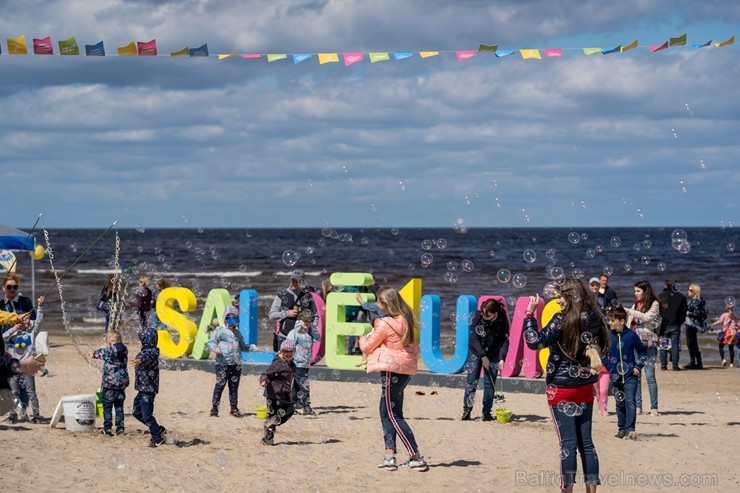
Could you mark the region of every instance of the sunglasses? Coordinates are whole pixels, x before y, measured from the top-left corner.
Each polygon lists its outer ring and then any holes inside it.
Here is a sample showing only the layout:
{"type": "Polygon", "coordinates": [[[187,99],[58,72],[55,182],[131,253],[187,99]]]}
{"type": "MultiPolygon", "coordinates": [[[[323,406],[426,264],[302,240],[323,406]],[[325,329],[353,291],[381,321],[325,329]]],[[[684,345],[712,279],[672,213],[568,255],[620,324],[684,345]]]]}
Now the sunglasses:
{"type": "Polygon", "coordinates": [[[6,285],[5,287],[9,290],[16,290],[20,287],[17,285],[6,285]]]}

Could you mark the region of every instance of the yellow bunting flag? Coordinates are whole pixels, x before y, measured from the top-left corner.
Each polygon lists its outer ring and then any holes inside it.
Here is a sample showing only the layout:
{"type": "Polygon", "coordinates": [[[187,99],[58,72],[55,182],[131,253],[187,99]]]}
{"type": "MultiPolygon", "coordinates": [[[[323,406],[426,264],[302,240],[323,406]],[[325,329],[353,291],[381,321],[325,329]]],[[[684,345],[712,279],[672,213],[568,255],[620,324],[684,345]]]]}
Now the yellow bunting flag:
{"type": "Polygon", "coordinates": [[[218,54],[218,59],[221,60],[229,58],[236,57],[237,56],[237,52],[235,51],[232,52],[227,54],[218,54]]]}
{"type": "Polygon", "coordinates": [[[136,56],[138,53],[136,45],[134,41],[131,41],[128,45],[117,48],[118,56],[136,56]]]}
{"type": "Polygon", "coordinates": [[[287,54],[267,54],[267,59],[268,63],[273,62],[279,60],[285,59],[287,58],[287,54]]]}
{"type": "Polygon", "coordinates": [[[538,49],[524,49],[519,51],[522,57],[522,59],[541,59],[541,56],[538,49]]]}
{"type": "Polygon", "coordinates": [[[419,53],[421,58],[426,58],[439,55],[439,52],[437,51],[424,51],[426,52],[421,52],[419,53]]]}
{"type": "Polygon", "coordinates": [[[337,63],[339,62],[339,58],[337,53],[320,53],[318,54],[319,62],[320,64],[333,63],[337,63]]]}
{"type": "Polygon", "coordinates": [[[591,47],[589,48],[583,48],[583,51],[585,55],[591,55],[597,53],[601,53],[603,49],[595,47],[591,47]]]}
{"type": "Polygon", "coordinates": [[[492,45],[480,44],[478,51],[481,52],[496,52],[498,48],[498,45],[492,45]]]}
{"type": "Polygon", "coordinates": [[[184,56],[188,56],[189,54],[189,47],[186,47],[178,51],[171,52],[170,55],[171,57],[184,56]]]}
{"type": "Polygon", "coordinates": [[[390,60],[390,57],[388,52],[370,52],[369,55],[370,62],[373,63],[382,61],[386,61],[390,60]]]}
{"type": "Polygon", "coordinates": [[[16,38],[7,38],[8,53],[12,55],[28,55],[28,50],[25,35],[22,35],[16,38]]]}
{"type": "Polygon", "coordinates": [[[684,34],[678,37],[671,37],[669,40],[669,46],[682,46],[686,45],[687,34],[684,34]]]}
{"type": "Polygon", "coordinates": [[[735,36],[733,35],[727,40],[723,42],[717,43],[715,43],[715,46],[718,47],[722,47],[734,44],[735,40],[735,36]]]}
{"type": "Polygon", "coordinates": [[[633,49],[637,47],[638,47],[638,40],[634,40],[633,42],[625,46],[622,46],[621,51],[621,52],[625,52],[633,49]]]}

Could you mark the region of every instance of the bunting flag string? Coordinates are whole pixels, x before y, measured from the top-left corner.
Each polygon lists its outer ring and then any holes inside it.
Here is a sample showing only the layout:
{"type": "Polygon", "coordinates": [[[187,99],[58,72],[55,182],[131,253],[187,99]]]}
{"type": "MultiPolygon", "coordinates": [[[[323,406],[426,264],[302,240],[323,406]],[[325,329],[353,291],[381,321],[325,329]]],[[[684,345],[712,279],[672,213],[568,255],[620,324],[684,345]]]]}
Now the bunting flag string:
{"type": "MultiPolygon", "coordinates": [[[[272,63],[290,59],[297,65],[316,56],[319,65],[342,62],[347,67],[368,60],[373,63],[393,60],[397,61],[417,56],[423,59],[435,57],[446,54],[454,54],[458,61],[465,61],[479,56],[490,55],[501,58],[518,53],[523,60],[549,58],[564,57],[566,52],[581,52],[587,56],[597,54],[608,55],[624,53],[641,47],[637,39],[629,43],[608,48],[598,47],[568,48],[532,48],[511,50],[501,49],[498,44],[480,44],[477,50],[448,50],[401,52],[367,52],[279,53],[241,53],[237,51],[226,53],[210,54],[207,43],[195,48],[186,47],[166,54],[159,53],[156,38],[146,42],[132,41],[125,45],[116,48],[114,56],[125,57],[161,56],[176,57],[212,57],[222,60],[233,58],[252,60],[266,59],[267,63],[272,63]]],[[[81,52],[75,36],[58,41],[58,49],[56,53],[50,36],[43,38],[32,38],[32,55],[80,56],[81,52]]],[[[7,55],[29,55],[29,47],[24,34],[14,38],[6,38],[7,55]]],[[[687,47],[687,33],[671,38],[659,45],[649,45],[644,47],[652,53],[676,47],[687,47]]],[[[84,55],[90,57],[103,57],[108,56],[102,40],[97,43],[84,45],[84,55]]],[[[724,41],[712,43],[712,40],[688,45],[692,50],[712,46],[719,48],[735,44],[735,35],[724,41]]],[[[6,54],[0,44],[0,55],[6,54]]]]}

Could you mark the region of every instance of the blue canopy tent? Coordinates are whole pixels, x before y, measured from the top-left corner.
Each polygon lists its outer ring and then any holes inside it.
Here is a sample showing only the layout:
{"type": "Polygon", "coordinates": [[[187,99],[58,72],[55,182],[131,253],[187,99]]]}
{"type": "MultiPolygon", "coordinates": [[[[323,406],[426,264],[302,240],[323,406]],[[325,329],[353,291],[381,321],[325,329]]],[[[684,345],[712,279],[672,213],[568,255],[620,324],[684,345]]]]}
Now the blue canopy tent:
{"type": "Polygon", "coordinates": [[[33,254],[36,244],[35,237],[25,232],[5,225],[0,225],[0,250],[7,250],[19,252],[27,251],[31,253],[31,272],[32,278],[31,282],[32,286],[32,299],[35,304],[35,262],[33,254]]]}

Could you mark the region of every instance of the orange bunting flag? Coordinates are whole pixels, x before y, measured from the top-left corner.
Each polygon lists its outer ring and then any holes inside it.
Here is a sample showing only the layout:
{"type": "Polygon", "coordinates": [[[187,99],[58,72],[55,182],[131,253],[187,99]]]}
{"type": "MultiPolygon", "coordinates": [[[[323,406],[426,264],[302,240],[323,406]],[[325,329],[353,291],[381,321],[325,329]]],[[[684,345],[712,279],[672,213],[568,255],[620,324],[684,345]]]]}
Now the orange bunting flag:
{"type": "Polygon", "coordinates": [[[669,46],[684,46],[686,43],[687,36],[688,35],[684,34],[678,37],[671,37],[669,40],[669,46]]]}
{"type": "Polygon", "coordinates": [[[457,51],[456,54],[458,60],[461,61],[469,59],[475,57],[477,53],[474,51],[457,51]]]}
{"type": "Polygon", "coordinates": [[[582,49],[585,55],[591,55],[596,53],[600,53],[602,52],[602,48],[596,47],[591,47],[587,48],[582,49]]]}
{"type": "Polygon", "coordinates": [[[556,48],[558,49],[543,49],[544,54],[548,57],[562,57],[563,53],[562,49],[556,48]]]}
{"type": "Polygon", "coordinates": [[[138,54],[140,56],[157,56],[157,50],[156,41],[155,39],[148,42],[137,42],[138,54]]]}
{"type": "Polygon", "coordinates": [[[733,35],[727,40],[723,42],[717,43],[715,43],[715,47],[722,47],[734,44],[735,40],[735,36],[733,35]]]}
{"type": "Polygon", "coordinates": [[[16,38],[7,38],[8,53],[12,55],[27,55],[28,51],[26,43],[25,35],[22,35],[16,38]]]}
{"type": "Polygon", "coordinates": [[[349,66],[355,63],[362,61],[364,57],[362,53],[344,53],[343,56],[344,64],[345,66],[349,66]]]}
{"type": "Polygon", "coordinates": [[[339,62],[339,58],[337,53],[320,53],[318,54],[319,62],[320,64],[333,63],[337,63],[339,62]]]}
{"type": "Polygon", "coordinates": [[[541,59],[541,56],[538,49],[523,49],[525,50],[520,50],[520,53],[522,57],[522,59],[541,59]]]}
{"type": "Polygon", "coordinates": [[[34,55],[53,55],[53,48],[50,36],[45,37],[47,38],[39,39],[35,38],[33,39],[34,55]]]}
{"type": "Polygon", "coordinates": [[[637,47],[638,47],[638,40],[634,40],[633,42],[625,46],[622,46],[621,51],[621,52],[625,52],[633,49],[637,47]]]}
{"type": "Polygon", "coordinates": [[[651,52],[655,52],[663,50],[668,48],[669,44],[668,40],[661,45],[659,46],[650,46],[649,48],[651,52]]]}
{"type": "Polygon", "coordinates": [[[439,55],[439,52],[437,51],[425,51],[423,52],[419,52],[421,58],[426,58],[439,55]]]}
{"type": "Polygon", "coordinates": [[[129,44],[121,47],[118,47],[117,50],[119,56],[136,56],[138,53],[136,45],[134,41],[131,41],[129,44]]]}

